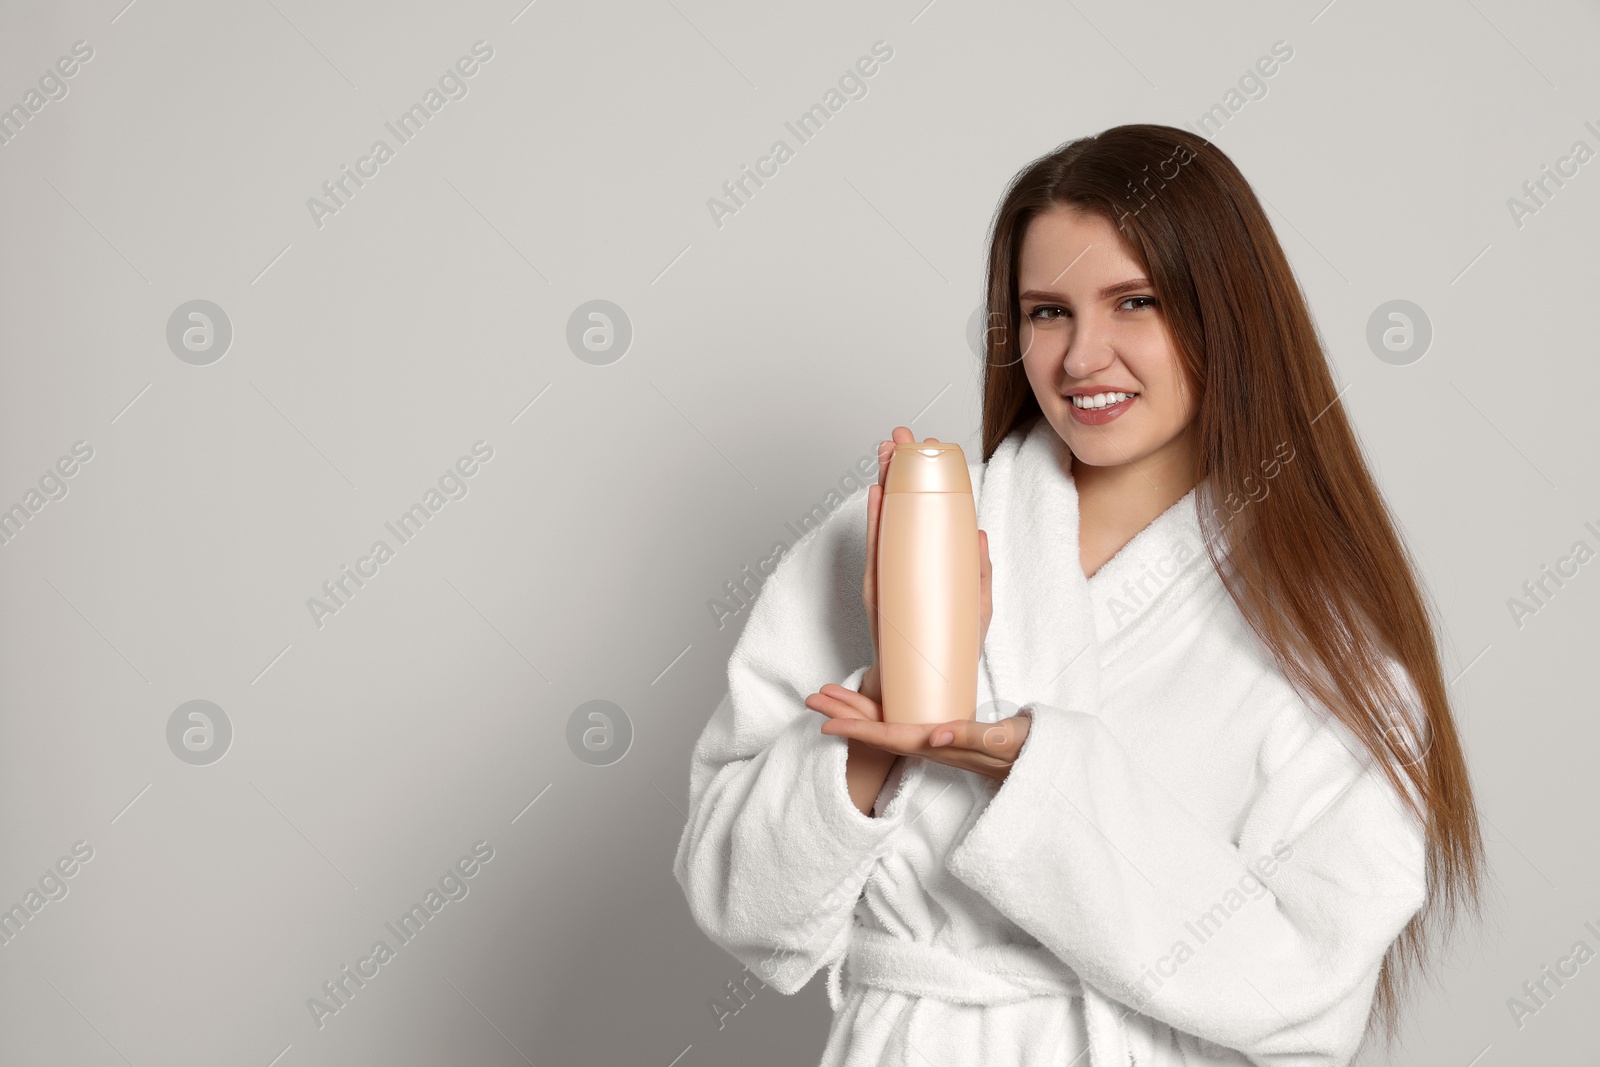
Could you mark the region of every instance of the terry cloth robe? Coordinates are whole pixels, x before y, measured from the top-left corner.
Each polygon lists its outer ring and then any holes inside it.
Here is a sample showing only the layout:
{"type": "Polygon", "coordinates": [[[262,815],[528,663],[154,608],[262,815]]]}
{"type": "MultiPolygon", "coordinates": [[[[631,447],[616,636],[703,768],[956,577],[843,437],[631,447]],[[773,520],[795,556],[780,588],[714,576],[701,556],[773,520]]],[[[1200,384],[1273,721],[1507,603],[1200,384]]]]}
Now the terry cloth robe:
{"type": "MultiPolygon", "coordinates": [[[[914,756],[897,761],[869,817],[853,806],[846,788],[847,739],[819,732],[827,718],[802,702],[830,680],[856,690],[873,656],[860,589],[865,559],[865,488],[781,560],[759,593],[728,663],[728,689],[693,748],[688,815],[673,867],[699,927],[779,993],[795,994],[823,967],[834,1016],[821,1067],[1090,1067],[1238,1065],[1332,1067],[1350,1062],[1362,1038],[1384,952],[1425,900],[1424,833],[1345,727],[1294,691],[1250,632],[1205,552],[1192,490],[1087,579],[1079,564],[1077,499],[1066,446],[1041,417],[1006,438],[987,465],[971,465],[980,525],[991,537],[993,612],[979,671],[980,720],[1030,714],[1031,730],[1004,782],[914,756]]],[[[1396,660],[1389,667],[1417,725],[1416,691],[1396,660]]]]}

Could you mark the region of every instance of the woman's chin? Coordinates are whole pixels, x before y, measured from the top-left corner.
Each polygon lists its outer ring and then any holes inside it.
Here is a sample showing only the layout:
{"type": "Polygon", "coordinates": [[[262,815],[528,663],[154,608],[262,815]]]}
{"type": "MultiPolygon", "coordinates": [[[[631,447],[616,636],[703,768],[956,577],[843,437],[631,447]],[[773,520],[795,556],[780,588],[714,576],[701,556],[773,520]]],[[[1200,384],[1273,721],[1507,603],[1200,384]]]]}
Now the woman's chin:
{"type": "Polygon", "coordinates": [[[1098,468],[1111,468],[1134,464],[1150,455],[1151,449],[1127,435],[1117,435],[1113,431],[1096,428],[1073,427],[1061,435],[1072,455],[1073,463],[1098,468]]]}
{"type": "Polygon", "coordinates": [[[1069,443],[1069,448],[1072,452],[1074,467],[1079,465],[1097,468],[1110,468],[1124,466],[1135,461],[1130,459],[1125,455],[1116,453],[1102,454],[1100,449],[1090,449],[1080,452],[1069,443]]]}

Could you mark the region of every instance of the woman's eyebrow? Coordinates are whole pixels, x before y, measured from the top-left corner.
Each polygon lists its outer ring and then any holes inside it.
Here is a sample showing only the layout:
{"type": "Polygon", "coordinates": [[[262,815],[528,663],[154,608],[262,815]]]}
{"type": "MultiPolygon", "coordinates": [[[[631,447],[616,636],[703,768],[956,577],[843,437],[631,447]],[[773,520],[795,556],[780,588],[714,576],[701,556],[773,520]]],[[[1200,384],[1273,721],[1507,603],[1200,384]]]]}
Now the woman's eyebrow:
{"type": "MultiPolygon", "coordinates": [[[[1154,287],[1148,279],[1139,277],[1104,287],[1098,293],[1099,299],[1108,299],[1129,292],[1141,289],[1150,289],[1154,287]]],[[[1019,301],[1032,299],[1064,301],[1068,298],[1063,294],[1046,290],[1030,289],[1019,294],[1019,301]]]]}

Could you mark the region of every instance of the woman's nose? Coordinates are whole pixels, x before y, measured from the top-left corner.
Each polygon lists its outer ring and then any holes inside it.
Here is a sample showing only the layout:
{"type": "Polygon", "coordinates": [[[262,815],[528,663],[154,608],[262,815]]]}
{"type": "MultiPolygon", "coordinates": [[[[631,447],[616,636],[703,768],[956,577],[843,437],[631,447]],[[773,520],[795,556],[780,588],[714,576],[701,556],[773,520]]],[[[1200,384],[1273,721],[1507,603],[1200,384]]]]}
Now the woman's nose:
{"type": "Polygon", "coordinates": [[[1101,324],[1088,317],[1077,320],[1064,357],[1064,369],[1071,378],[1086,378],[1107,365],[1116,357],[1109,333],[1101,324]]]}

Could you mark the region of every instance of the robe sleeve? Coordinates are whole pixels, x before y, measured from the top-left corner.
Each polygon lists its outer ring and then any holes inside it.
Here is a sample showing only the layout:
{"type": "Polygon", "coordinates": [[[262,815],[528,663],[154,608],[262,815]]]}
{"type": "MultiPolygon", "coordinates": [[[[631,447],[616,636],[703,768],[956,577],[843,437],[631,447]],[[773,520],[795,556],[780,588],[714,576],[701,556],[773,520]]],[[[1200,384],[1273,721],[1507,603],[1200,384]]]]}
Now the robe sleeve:
{"type": "Polygon", "coordinates": [[[804,698],[831,680],[856,690],[871,658],[871,641],[860,593],[865,557],[865,493],[863,489],[840,506],[809,539],[784,555],[760,591],[728,664],[729,689],[696,742],[691,759],[689,809],[674,861],[674,872],[697,924],[708,937],[750,967],[761,980],[785,994],[797,993],[819,969],[842,958],[853,923],[853,909],[895,830],[905,821],[906,792],[879,798],[877,818],[862,813],[850,799],[846,781],[847,738],[820,733],[825,716],[804,706],[804,698]]]}
{"type": "Polygon", "coordinates": [[[1270,758],[1236,833],[1204,824],[1091,713],[1049,705],[1027,705],[1031,730],[1008,776],[947,861],[947,867],[1105,995],[1206,1042],[1236,1050],[1257,1067],[1345,1067],[1361,1043],[1384,953],[1426,898],[1425,838],[1421,827],[1348,731],[1328,715],[1316,716],[1295,697],[1296,708],[1276,717],[1261,748],[1270,758]]]}

